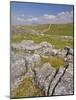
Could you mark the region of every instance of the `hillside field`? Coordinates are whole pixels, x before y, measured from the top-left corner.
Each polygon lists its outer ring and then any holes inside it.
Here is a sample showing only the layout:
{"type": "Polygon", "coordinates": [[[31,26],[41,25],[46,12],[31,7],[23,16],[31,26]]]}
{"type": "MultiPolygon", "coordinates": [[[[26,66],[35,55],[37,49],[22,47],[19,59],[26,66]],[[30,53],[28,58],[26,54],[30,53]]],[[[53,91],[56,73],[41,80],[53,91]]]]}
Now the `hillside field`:
{"type": "Polygon", "coordinates": [[[15,42],[13,43],[18,42],[19,42],[23,40],[34,40],[34,42],[39,43],[43,41],[46,41],[54,45],[55,45],[56,48],[60,48],[63,49],[65,45],[66,46],[67,45],[73,47],[73,39],[68,37],[73,37],[73,24],[54,24],[50,25],[50,26],[49,28],[49,24],[45,24],[43,25],[39,25],[25,26],[16,26],[12,27],[11,34],[11,42],[15,42]],[[67,38],[64,37],[67,36],[67,38]],[[46,30],[48,31],[43,31],[46,30]]]}

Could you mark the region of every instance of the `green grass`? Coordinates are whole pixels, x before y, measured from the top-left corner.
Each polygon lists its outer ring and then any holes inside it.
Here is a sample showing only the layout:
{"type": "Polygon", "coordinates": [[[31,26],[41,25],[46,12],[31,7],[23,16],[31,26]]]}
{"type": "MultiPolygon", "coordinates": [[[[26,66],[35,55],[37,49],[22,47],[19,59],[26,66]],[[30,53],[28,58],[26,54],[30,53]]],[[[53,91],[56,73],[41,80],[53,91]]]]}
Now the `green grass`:
{"type": "Polygon", "coordinates": [[[32,79],[33,78],[25,78],[17,88],[12,91],[11,92],[11,97],[23,97],[21,96],[26,97],[39,96],[44,96],[44,94],[38,87],[33,84],[32,79]]]}
{"type": "Polygon", "coordinates": [[[56,35],[62,35],[73,36],[73,24],[57,24],[59,25],[55,24],[52,24],[49,31],[48,30],[47,34],[56,35]]]}
{"type": "MultiPolygon", "coordinates": [[[[24,31],[24,34],[23,32],[21,33],[14,33],[14,31],[11,32],[13,32],[11,36],[11,42],[15,42],[13,43],[17,42],[21,42],[23,40],[32,40],[36,43],[39,43],[43,41],[46,41],[52,44],[53,46],[54,44],[56,48],[58,48],[63,49],[66,45],[72,47],[73,45],[73,40],[69,39],[64,39],[64,40],[59,36],[65,36],[63,35],[69,36],[73,36],[73,24],[52,24],[49,31],[44,34],[43,36],[35,34],[33,35],[34,34],[30,34],[24,31]]],[[[45,25],[31,26],[17,26],[14,28],[18,31],[15,32],[20,32],[17,30],[23,30],[21,31],[25,30],[29,30],[33,29],[37,31],[37,32],[41,32],[43,30],[48,28],[49,24],[43,24],[45,25]]]]}
{"type": "MultiPolygon", "coordinates": [[[[73,36],[73,24],[71,23],[71,24],[53,24],[50,26],[50,30],[47,31],[47,32],[44,33],[49,35],[67,35],[67,36],[73,36]]],[[[24,31],[25,34],[25,30],[32,30],[32,29],[38,32],[42,32],[43,30],[48,29],[49,26],[49,24],[36,25],[36,26],[34,26],[32,25],[32,26],[17,26],[12,28],[12,32],[14,32],[14,30],[17,32],[17,31],[19,32],[19,30],[21,30],[24,31]]],[[[13,34],[15,34],[13,33],[13,34]]]]}
{"type": "MultiPolygon", "coordinates": [[[[50,30],[44,34],[55,35],[63,35],[72,36],[73,34],[73,24],[53,24],[50,26],[50,30]]],[[[40,32],[40,31],[44,31],[43,30],[48,28],[49,26],[49,24],[45,24],[43,25],[34,26],[36,27],[34,29],[40,32]]]]}
{"type": "Polygon", "coordinates": [[[64,66],[65,62],[64,64],[64,59],[61,57],[54,56],[52,57],[41,57],[41,64],[48,63],[50,63],[52,67],[57,68],[61,67],[59,66],[64,66]]]}
{"type": "Polygon", "coordinates": [[[55,48],[59,48],[63,49],[65,46],[69,46],[72,47],[73,45],[73,40],[69,39],[66,40],[65,38],[64,42],[60,37],[48,35],[47,34],[43,36],[39,35],[26,34],[20,35],[22,34],[15,34],[17,35],[12,35],[11,38],[11,42],[17,43],[15,42],[21,42],[23,40],[32,40],[36,43],[39,43],[43,41],[46,41],[52,44],[53,45],[55,45],[55,48]]]}

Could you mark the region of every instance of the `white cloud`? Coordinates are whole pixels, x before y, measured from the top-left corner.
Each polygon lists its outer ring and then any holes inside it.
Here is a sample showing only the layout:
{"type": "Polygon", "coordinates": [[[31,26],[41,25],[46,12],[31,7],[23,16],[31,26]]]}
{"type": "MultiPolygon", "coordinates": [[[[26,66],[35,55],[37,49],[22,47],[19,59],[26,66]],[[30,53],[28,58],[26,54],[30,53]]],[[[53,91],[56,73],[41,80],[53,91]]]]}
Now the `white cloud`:
{"type": "Polygon", "coordinates": [[[68,11],[64,12],[61,12],[56,15],[50,15],[46,14],[42,16],[42,21],[45,21],[42,23],[46,22],[44,23],[53,23],[51,24],[57,23],[55,24],[59,23],[57,24],[64,23],[72,23],[73,21],[73,11],[69,12],[68,11]]]}
{"type": "Polygon", "coordinates": [[[47,19],[52,19],[56,17],[57,16],[53,15],[45,14],[46,15],[42,15],[47,19]]]}
{"type": "Polygon", "coordinates": [[[69,23],[73,22],[73,11],[69,12],[62,12],[58,14],[57,15],[55,20],[57,20],[61,23],[69,23]]]}
{"type": "Polygon", "coordinates": [[[58,16],[62,16],[65,15],[65,12],[62,12],[58,13],[58,16]]]}
{"type": "Polygon", "coordinates": [[[26,25],[28,24],[29,25],[33,23],[34,23],[38,24],[36,23],[41,24],[54,24],[67,23],[72,23],[73,21],[73,11],[68,12],[68,11],[64,12],[61,12],[56,15],[50,14],[45,14],[41,16],[37,16],[39,17],[35,16],[27,17],[27,18],[23,15],[25,17],[18,16],[20,17],[16,17],[14,18],[13,16],[15,24],[19,24],[23,25],[27,24],[26,25]]]}
{"type": "Polygon", "coordinates": [[[25,21],[24,18],[22,18],[18,17],[17,20],[17,21],[21,21],[21,22],[25,21]]]}
{"type": "Polygon", "coordinates": [[[38,21],[38,18],[36,17],[31,17],[33,18],[29,18],[26,20],[31,22],[34,21],[38,21]]]}

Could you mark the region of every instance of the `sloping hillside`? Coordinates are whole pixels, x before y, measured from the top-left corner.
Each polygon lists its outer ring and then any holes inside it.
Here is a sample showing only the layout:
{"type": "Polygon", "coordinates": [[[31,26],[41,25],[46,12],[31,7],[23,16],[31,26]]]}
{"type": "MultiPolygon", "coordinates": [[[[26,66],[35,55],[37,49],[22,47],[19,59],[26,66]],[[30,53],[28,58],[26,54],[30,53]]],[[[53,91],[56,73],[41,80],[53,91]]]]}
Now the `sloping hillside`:
{"type": "Polygon", "coordinates": [[[12,32],[14,34],[18,34],[22,33],[20,34],[24,33],[23,34],[28,33],[37,34],[35,33],[41,34],[41,33],[45,34],[54,35],[63,35],[72,36],[73,34],[73,24],[56,24],[48,25],[50,24],[45,24],[43,25],[29,26],[17,26],[13,27],[12,32]]]}

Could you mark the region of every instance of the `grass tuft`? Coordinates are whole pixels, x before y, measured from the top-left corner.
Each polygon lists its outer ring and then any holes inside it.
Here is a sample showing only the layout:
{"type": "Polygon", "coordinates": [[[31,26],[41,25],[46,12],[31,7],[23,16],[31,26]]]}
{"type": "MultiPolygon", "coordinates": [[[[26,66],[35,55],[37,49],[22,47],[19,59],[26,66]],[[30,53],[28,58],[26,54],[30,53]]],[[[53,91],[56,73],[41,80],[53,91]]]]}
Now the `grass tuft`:
{"type": "Polygon", "coordinates": [[[11,90],[11,95],[12,99],[14,97],[26,97],[39,96],[43,96],[44,95],[40,89],[33,84],[32,79],[33,78],[28,77],[30,78],[25,78],[19,85],[17,88],[12,91],[11,90]]]}
{"type": "Polygon", "coordinates": [[[44,58],[46,57],[41,57],[41,64],[48,63],[50,63],[52,67],[59,68],[60,66],[64,66],[64,59],[61,57],[56,57],[58,56],[54,57],[50,57],[44,58]]]}

